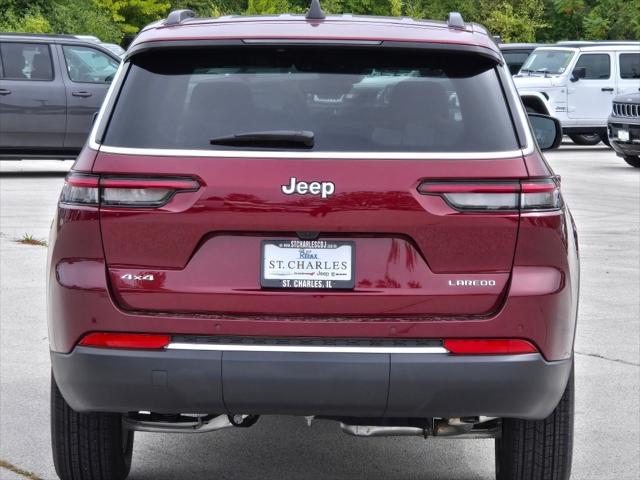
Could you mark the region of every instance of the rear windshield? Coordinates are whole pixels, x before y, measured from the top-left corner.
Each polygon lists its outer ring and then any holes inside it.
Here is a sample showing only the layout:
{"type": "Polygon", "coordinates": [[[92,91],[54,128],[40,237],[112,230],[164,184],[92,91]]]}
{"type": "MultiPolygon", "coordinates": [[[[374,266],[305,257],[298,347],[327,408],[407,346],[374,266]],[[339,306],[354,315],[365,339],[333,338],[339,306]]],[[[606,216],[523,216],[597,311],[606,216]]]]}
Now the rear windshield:
{"type": "Polygon", "coordinates": [[[250,142],[226,145],[211,140],[252,133],[293,133],[302,131],[313,137],[313,144],[289,143],[277,149],[305,149],[313,151],[414,152],[484,152],[516,150],[518,143],[494,63],[478,55],[376,48],[258,47],[245,46],[225,49],[153,50],[135,57],[123,85],[103,139],[105,145],[121,147],[214,150],[268,150],[274,147],[250,142]]]}

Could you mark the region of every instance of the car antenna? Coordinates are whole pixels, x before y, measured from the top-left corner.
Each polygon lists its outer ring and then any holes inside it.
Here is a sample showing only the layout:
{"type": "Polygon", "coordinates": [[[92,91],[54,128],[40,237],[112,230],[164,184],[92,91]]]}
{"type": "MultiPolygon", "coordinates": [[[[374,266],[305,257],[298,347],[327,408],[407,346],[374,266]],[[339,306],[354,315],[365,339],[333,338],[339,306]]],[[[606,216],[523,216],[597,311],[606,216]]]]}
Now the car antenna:
{"type": "Polygon", "coordinates": [[[305,18],[308,20],[323,20],[327,17],[322,8],[319,0],[311,0],[310,6],[306,14],[305,18]]]}

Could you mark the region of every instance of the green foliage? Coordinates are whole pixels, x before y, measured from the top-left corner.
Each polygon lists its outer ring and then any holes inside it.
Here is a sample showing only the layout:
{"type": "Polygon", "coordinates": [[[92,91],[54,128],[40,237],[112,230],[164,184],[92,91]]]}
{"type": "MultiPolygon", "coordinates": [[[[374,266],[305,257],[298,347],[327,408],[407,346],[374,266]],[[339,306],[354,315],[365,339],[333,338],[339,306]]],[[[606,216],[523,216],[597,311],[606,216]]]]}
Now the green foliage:
{"type": "Polygon", "coordinates": [[[169,9],[171,5],[168,1],[162,0],[93,0],[94,4],[105,11],[113,22],[116,23],[124,34],[135,34],[140,28],[146,24],[163,17],[169,9]]]}
{"type": "Polygon", "coordinates": [[[58,0],[48,16],[52,26],[52,31],[56,33],[68,33],[92,35],[96,36],[105,42],[118,43],[122,40],[123,32],[115,22],[111,21],[105,10],[90,2],[79,2],[76,0],[58,0]]]}
{"type": "MultiPolygon", "coordinates": [[[[541,41],[548,42],[577,39],[640,39],[640,0],[322,0],[323,9],[329,13],[347,13],[392,16],[404,15],[412,17],[444,20],[449,11],[459,11],[467,21],[479,23],[486,26],[492,34],[500,35],[503,41],[541,41]]],[[[172,9],[190,8],[200,16],[216,16],[230,14],[255,14],[304,13],[309,6],[310,0],[0,0],[0,31],[54,32],[96,35],[104,41],[119,42],[125,34],[134,34],[146,24],[163,17],[172,9]]]]}
{"type": "Polygon", "coordinates": [[[484,25],[489,29],[492,34],[499,35],[504,42],[534,42],[536,31],[546,24],[542,21],[543,5],[542,0],[525,0],[511,1],[503,0],[497,1],[485,0],[480,2],[481,11],[486,12],[485,15],[484,25]]]}
{"type": "Polygon", "coordinates": [[[402,12],[402,0],[343,0],[341,10],[336,13],[344,13],[363,14],[389,16],[399,16],[402,12]]]}
{"type": "Polygon", "coordinates": [[[246,13],[250,15],[272,14],[276,14],[288,12],[293,12],[295,9],[288,0],[248,0],[248,4],[246,13]]]}
{"type": "Polygon", "coordinates": [[[0,0],[0,31],[15,32],[20,32],[47,33],[51,31],[51,27],[47,19],[41,12],[41,5],[45,2],[21,0],[0,0]]]}

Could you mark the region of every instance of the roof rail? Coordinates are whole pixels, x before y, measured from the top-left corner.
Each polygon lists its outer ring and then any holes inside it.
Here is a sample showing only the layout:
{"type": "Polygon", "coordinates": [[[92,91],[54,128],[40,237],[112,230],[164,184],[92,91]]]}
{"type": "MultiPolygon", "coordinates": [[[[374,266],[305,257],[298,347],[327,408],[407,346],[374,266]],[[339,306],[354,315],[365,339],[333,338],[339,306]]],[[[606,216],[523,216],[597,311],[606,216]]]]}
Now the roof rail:
{"type": "Polygon", "coordinates": [[[164,25],[177,25],[190,18],[195,18],[196,16],[195,12],[189,9],[182,9],[180,10],[175,10],[170,12],[164,22],[164,25]]]}
{"type": "Polygon", "coordinates": [[[449,28],[461,29],[465,29],[466,25],[462,16],[459,12],[450,12],[447,16],[447,24],[449,28]]]}
{"type": "Polygon", "coordinates": [[[310,6],[306,14],[305,18],[308,20],[322,20],[326,18],[325,14],[321,7],[319,0],[311,0],[310,6]]]}

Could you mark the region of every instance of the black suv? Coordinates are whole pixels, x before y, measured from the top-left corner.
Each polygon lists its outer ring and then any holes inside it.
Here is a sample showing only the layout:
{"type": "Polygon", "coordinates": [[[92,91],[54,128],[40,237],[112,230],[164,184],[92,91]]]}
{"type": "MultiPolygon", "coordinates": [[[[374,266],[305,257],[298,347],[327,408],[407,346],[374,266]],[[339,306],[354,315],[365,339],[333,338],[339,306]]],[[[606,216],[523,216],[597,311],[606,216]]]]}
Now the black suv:
{"type": "Polygon", "coordinates": [[[614,98],[612,112],[608,120],[608,134],[610,142],[617,155],[621,157],[630,165],[640,169],[640,93],[631,94],[627,93],[618,96],[614,98]]]}
{"type": "Polygon", "coordinates": [[[0,159],[45,158],[75,158],[84,144],[90,130],[94,115],[100,107],[120,62],[120,57],[94,42],[81,40],[69,35],[0,34],[0,39],[0,159]]]}
{"type": "Polygon", "coordinates": [[[511,74],[514,75],[518,74],[522,66],[534,50],[539,47],[545,44],[529,43],[499,43],[498,46],[501,51],[507,65],[511,74]]]}

